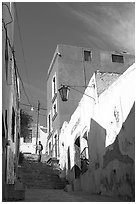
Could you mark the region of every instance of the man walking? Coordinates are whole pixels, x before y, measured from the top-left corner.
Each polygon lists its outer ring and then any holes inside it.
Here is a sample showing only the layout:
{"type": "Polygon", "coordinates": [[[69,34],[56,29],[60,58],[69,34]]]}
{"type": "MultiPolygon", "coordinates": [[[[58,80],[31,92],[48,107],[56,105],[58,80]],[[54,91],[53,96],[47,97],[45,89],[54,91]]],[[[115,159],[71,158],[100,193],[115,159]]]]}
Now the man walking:
{"type": "Polygon", "coordinates": [[[39,141],[39,143],[37,147],[38,153],[39,153],[38,162],[42,161],[41,160],[42,152],[43,148],[43,144],[42,146],[41,141],[39,141]]]}

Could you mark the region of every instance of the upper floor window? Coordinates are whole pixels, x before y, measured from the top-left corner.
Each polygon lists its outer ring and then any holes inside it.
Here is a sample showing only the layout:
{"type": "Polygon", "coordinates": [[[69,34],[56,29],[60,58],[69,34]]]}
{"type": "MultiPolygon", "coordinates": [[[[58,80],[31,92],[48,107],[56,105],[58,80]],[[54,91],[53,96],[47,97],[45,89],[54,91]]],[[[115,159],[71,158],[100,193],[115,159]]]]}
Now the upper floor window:
{"type": "Polygon", "coordinates": [[[51,133],[52,127],[51,112],[50,110],[50,114],[49,112],[47,120],[48,125],[47,123],[48,129],[48,133],[51,133]]]}
{"type": "Polygon", "coordinates": [[[91,51],[88,51],[84,50],[84,60],[87,61],[91,61],[91,51]]]}
{"type": "Polygon", "coordinates": [[[56,76],[56,72],[52,79],[52,97],[53,103],[57,95],[57,85],[56,76]]]}
{"type": "Polygon", "coordinates": [[[57,101],[56,99],[53,105],[52,110],[53,115],[52,120],[54,121],[57,115],[57,101]]]}
{"type": "Polygon", "coordinates": [[[124,59],[122,55],[118,55],[112,54],[112,62],[120,63],[124,63],[124,59]]]}

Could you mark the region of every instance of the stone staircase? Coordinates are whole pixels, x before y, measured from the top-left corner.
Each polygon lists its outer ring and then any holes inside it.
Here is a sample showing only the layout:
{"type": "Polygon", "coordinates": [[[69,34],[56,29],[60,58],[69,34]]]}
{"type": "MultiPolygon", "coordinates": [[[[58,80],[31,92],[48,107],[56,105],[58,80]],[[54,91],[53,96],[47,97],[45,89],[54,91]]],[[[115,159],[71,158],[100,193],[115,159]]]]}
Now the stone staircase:
{"type": "Polygon", "coordinates": [[[59,170],[56,168],[47,164],[48,163],[37,162],[37,160],[32,160],[29,158],[30,159],[25,159],[25,160],[20,166],[18,169],[18,174],[20,178],[20,179],[24,184],[26,188],[41,189],[63,189],[65,186],[65,181],[61,180],[59,176],[59,170]]]}

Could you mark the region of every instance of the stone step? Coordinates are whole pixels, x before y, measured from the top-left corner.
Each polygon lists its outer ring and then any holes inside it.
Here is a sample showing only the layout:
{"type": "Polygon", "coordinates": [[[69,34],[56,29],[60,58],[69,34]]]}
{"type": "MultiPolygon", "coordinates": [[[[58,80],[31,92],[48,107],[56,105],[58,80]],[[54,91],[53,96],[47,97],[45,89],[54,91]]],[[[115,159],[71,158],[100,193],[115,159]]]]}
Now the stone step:
{"type": "Polygon", "coordinates": [[[40,163],[33,161],[31,161],[27,160],[29,161],[25,161],[19,169],[19,175],[22,181],[25,185],[27,188],[31,188],[35,189],[39,188],[48,189],[63,189],[65,186],[65,182],[61,182],[63,181],[58,177],[59,172],[60,171],[50,166],[45,163],[40,163]]]}
{"type": "Polygon", "coordinates": [[[56,187],[56,189],[64,188],[65,186],[65,185],[61,183],[52,182],[48,183],[50,182],[46,183],[43,183],[33,182],[26,182],[26,184],[24,184],[28,187],[29,186],[39,187],[38,186],[44,187],[48,189],[48,188],[52,188],[56,187]]]}
{"type": "Polygon", "coordinates": [[[41,183],[41,185],[27,184],[27,186],[26,184],[27,188],[38,188],[51,189],[64,189],[65,188],[64,185],[55,185],[57,184],[49,185],[42,185],[41,183]]]}
{"type": "Polygon", "coordinates": [[[26,184],[31,183],[40,185],[38,184],[46,184],[51,185],[49,184],[54,183],[58,185],[64,185],[64,182],[59,181],[55,180],[50,180],[52,179],[48,180],[35,180],[35,181],[31,179],[30,180],[26,180],[22,179],[22,182],[26,184]]]}

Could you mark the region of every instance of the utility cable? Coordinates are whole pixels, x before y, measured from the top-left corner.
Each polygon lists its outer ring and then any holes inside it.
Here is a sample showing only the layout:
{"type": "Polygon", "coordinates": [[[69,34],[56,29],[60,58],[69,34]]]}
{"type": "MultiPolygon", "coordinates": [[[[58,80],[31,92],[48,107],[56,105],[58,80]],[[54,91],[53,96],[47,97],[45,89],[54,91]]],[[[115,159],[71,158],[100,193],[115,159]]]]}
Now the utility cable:
{"type": "MultiPolygon", "coordinates": [[[[25,108],[21,108],[21,110],[25,111],[29,111],[29,110],[25,108]]],[[[46,117],[48,116],[40,113],[39,114],[39,115],[46,117]]],[[[37,110],[36,112],[38,112],[37,110]]]]}
{"type": "Polygon", "coordinates": [[[16,63],[15,54],[14,55],[15,51],[13,49],[12,54],[13,52],[14,63],[15,67],[21,82],[23,90],[24,90],[24,92],[29,104],[31,105],[29,98],[24,87],[24,84],[21,77],[16,63]]]}
{"type": "Polygon", "coordinates": [[[93,98],[93,97],[86,94],[87,93],[83,93],[83,92],[78,90],[71,86],[71,90],[72,89],[79,92],[80,93],[81,93],[93,99],[94,99],[95,102],[95,98],[93,98]]]}
{"type": "Polygon", "coordinates": [[[23,42],[21,33],[21,29],[20,28],[18,15],[17,10],[16,4],[14,1],[15,9],[16,16],[17,22],[17,24],[19,35],[21,46],[22,53],[24,64],[26,74],[29,87],[30,92],[31,91],[29,78],[28,75],[27,67],[28,69],[27,64],[25,58],[25,56],[23,46],[23,42]]]}
{"type": "MultiPolygon", "coordinates": [[[[17,76],[17,72],[20,79],[22,86],[23,89],[26,97],[28,101],[29,104],[31,105],[29,98],[24,87],[24,85],[21,77],[18,69],[15,56],[15,52],[13,46],[12,46],[9,38],[7,34],[6,38],[7,36],[7,40],[12,53],[13,58],[14,62],[14,66],[16,78],[17,76]]],[[[3,20],[3,26],[5,30],[6,34],[7,33],[7,29],[5,24],[3,20]]],[[[17,88],[18,88],[18,84],[16,79],[17,88]]]]}
{"type": "MultiPolygon", "coordinates": [[[[19,103],[22,105],[30,107],[33,107],[37,109],[37,107],[28,105],[29,104],[19,103]]],[[[46,108],[42,108],[40,105],[40,109],[43,110],[48,110],[46,108]]]]}

